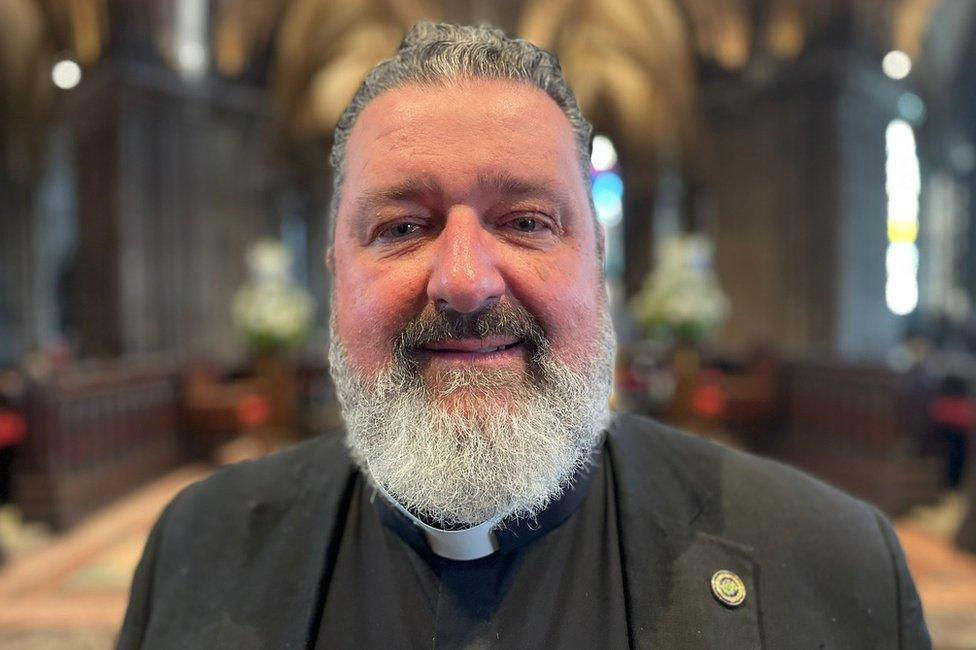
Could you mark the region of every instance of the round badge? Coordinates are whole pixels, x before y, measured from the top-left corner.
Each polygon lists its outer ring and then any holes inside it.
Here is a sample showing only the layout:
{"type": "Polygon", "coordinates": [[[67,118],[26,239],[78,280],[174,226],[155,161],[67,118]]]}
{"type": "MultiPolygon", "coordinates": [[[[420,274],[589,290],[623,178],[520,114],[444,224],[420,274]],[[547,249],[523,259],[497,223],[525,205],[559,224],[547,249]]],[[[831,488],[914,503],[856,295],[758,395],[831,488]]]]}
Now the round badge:
{"type": "Polygon", "coordinates": [[[727,570],[719,570],[711,577],[711,587],[713,595],[723,604],[729,607],[737,607],[744,602],[746,595],[746,590],[745,585],[739,576],[732,572],[727,570]]]}

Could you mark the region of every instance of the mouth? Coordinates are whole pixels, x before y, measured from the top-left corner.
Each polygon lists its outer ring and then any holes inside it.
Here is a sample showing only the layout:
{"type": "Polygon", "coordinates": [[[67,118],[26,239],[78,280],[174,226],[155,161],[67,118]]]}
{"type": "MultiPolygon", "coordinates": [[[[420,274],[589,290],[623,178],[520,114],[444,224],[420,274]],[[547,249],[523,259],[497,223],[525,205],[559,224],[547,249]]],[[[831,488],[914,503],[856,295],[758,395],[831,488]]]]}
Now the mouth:
{"type": "Polygon", "coordinates": [[[425,345],[420,349],[436,353],[446,353],[455,352],[488,354],[497,351],[511,348],[522,343],[521,339],[510,337],[494,336],[482,339],[477,338],[451,339],[432,342],[425,345]]]}
{"type": "Polygon", "coordinates": [[[472,338],[466,339],[452,339],[428,343],[417,350],[418,354],[424,359],[466,364],[500,363],[509,360],[523,358],[526,345],[524,340],[513,337],[501,337],[496,336],[483,339],[472,338]]]}

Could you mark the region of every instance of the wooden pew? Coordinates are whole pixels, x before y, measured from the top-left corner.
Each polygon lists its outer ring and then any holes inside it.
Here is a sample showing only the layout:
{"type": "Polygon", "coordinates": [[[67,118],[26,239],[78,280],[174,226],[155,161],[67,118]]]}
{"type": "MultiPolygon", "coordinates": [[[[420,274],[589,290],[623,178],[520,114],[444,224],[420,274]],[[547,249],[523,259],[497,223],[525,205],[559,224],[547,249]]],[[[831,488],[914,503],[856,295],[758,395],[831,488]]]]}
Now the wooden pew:
{"type": "Polygon", "coordinates": [[[134,363],[116,362],[84,366],[62,372],[30,387],[27,406],[28,432],[13,471],[13,495],[26,517],[47,520],[57,529],[69,526],[87,514],[174,466],[179,459],[177,374],[175,365],[164,361],[134,363]]]}
{"type": "Polygon", "coordinates": [[[900,514],[911,506],[936,501],[943,487],[940,458],[923,454],[926,395],[911,375],[881,367],[822,361],[802,361],[787,365],[785,383],[786,416],[783,431],[765,452],[798,466],[851,493],[875,504],[890,515],[900,514]]]}

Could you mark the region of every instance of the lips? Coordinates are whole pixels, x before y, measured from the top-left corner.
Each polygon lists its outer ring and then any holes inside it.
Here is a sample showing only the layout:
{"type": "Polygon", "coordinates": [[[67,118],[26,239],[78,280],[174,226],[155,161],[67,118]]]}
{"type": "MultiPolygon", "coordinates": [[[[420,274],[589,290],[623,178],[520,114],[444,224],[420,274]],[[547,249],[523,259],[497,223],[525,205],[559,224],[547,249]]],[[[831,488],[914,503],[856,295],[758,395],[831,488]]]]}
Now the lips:
{"type": "Polygon", "coordinates": [[[451,353],[484,354],[507,350],[520,344],[522,340],[515,337],[492,336],[484,339],[471,338],[467,339],[454,339],[432,342],[423,346],[422,350],[434,353],[451,353]]]}

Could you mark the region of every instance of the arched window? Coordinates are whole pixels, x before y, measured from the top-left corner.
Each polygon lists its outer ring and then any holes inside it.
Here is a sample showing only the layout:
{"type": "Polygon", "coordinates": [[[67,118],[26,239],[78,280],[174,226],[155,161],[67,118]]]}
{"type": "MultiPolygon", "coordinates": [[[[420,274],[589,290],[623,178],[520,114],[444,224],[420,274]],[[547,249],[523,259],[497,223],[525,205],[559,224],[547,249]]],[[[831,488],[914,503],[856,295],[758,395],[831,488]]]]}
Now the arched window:
{"type": "Polygon", "coordinates": [[[622,223],[624,186],[616,150],[610,139],[603,135],[597,135],[593,138],[590,174],[592,196],[597,218],[604,227],[606,235],[605,244],[605,268],[607,280],[611,282],[622,277],[624,268],[623,231],[622,223]]]}
{"type": "Polygon", "coordinates": [[[919,286],[918,281],[919,255],[918,251],[920,174],[914,131],[907,121],[897,119],[890,122],[886,131],[886,156],[887,229],[888,245],[886,255],[886,302],[889,310],[896,315],[906,315],[915,310],[919,300],[919,286]]]}

